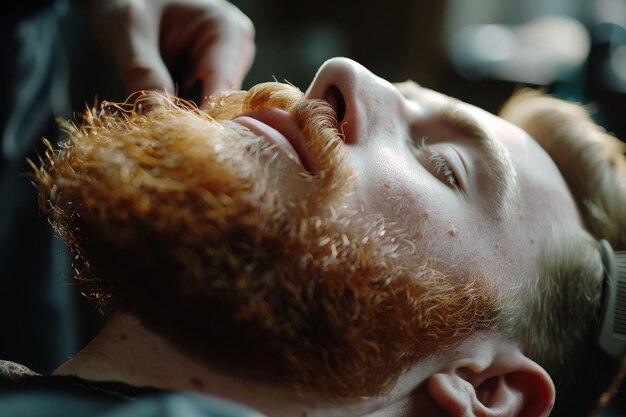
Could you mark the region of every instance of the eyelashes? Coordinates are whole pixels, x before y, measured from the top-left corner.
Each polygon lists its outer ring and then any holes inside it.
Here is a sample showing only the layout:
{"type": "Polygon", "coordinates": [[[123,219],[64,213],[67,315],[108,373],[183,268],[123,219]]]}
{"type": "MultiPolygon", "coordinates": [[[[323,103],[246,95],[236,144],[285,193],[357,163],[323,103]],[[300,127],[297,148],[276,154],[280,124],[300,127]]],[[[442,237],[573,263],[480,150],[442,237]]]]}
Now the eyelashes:
{"type": "Polygon", "coordinates": [[[459,183],[455,173],[446,159],[438,152],[428,145],[427,140],[425,137],[415,143],[411,143],[411,147],[417,157],[421,154],[426,156],[426,160],[435,174],[437,176],[449,185],[458,189],[459,183]]]}

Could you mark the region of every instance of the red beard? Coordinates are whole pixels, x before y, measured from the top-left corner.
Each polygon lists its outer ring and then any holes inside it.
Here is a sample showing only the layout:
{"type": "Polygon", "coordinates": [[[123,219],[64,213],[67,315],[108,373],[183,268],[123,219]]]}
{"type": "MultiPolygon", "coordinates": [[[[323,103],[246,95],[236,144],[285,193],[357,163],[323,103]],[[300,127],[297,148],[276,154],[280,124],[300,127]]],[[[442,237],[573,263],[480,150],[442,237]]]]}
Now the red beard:
{"type": "Polygon", "coordinates": [[[99,111],[87,113],[81,126],[68,128],[69,137],[38,170],[42,205],[48,209],[56,228],[76,256],[77,277],[102,307],[123,309],[138,315],[147,325],[169,337],[182,350],[223,370],[341,398],[376,395],[387,389],[408,366],[449,349],[476,330],[489,328],[497,312],[496,298],[479,277],[454,276],[423,254],[409,251],[401,231],[386,229],[378,213],[355,213],[341,208],[353,177],[332,110],[325,102],[302,99],[300,91],[282,84],[268,83],[243,92],[215,98],[210,116],[185,103],[160,96],[160,107],[143,116],[131,106],[104,103],[99,111]],[[233,116],[270,105],[289,111],[304,133],[318,172],[301,175],[263,139],[227,120],[233,116]]]}

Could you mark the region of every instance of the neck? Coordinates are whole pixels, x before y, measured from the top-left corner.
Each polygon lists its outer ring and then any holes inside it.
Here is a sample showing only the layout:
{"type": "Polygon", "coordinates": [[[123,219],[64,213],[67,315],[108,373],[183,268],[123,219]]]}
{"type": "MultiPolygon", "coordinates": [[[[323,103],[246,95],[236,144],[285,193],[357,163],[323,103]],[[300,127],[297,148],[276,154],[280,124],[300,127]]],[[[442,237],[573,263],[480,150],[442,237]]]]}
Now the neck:
{"type": "Polygon", "coordinates": [[[277,385],[252,383],[231,375],[215,371],[205,364],[183,354],[164,338],[148,329],[133,315],[117,313],[110,320],[97,337],[79,353],[55,371],[54,375],[73,375],[84,379],[96,381],[119,381],[135,386],[149,386],[172,390],[198,392],[223,398],[240,403],[272,417],[308,416],[345,417],[357,416],[386,417],[415,416],[417,407],[423,410],[424,397],[416,387],[418,382],[424,379],[428,366],[420,366],[403,377],[388,395],[346,403],[337,404],[309,395],[299,395],[288,389],[277,385]]]}

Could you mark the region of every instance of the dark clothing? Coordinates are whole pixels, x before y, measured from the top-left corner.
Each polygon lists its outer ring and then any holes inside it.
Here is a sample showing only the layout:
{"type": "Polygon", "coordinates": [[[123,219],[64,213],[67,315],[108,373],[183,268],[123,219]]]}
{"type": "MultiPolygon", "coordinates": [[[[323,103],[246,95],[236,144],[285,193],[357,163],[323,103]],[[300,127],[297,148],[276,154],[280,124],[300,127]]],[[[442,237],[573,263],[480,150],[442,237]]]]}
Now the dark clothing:
{"type": "Polygon", "coordinates": [[[101,382],[89,381],[71,376],[25,376],[14,380],[0,380],[0,416],[15,417],[264,417],[251,409],[221,399],[199,394],[171,391],[150,387],[134,387],[120,382],[101,382]]]}

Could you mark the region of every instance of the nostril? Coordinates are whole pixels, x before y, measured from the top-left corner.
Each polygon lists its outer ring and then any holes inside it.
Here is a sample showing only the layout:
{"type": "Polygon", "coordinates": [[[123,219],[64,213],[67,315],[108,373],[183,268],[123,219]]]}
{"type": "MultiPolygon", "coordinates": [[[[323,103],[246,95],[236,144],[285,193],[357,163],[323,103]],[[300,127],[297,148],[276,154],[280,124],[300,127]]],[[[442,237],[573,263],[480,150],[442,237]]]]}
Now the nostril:
{"type": "Polygon", "coordinates": [[[339,89],[335,86],[330,86],[325,95],[324,100],[329,103],[336,113],[337,123],[340,124],[344,117],[346,108],[345,102],[344,98],[339,89]]]}

